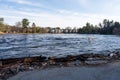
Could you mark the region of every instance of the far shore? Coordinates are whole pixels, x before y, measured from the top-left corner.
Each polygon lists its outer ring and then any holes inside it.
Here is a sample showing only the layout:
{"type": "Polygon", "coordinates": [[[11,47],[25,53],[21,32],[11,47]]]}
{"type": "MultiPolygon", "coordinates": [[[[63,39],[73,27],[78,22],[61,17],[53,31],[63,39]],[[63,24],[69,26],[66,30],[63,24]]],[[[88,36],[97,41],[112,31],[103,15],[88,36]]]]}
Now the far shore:
{"type": "Polygon", "coordinates": [[[63,33],[5,33],[0,31],[0,35],[3,34],[65,34],[63,33]]]}
{"type": "MultiPolygon", "coordinates": [[[[78,33],[7,33],[0,31],[0,35],[9,34],[24,34],[22,35],[29,34],[80,34],[78,33]]],[[[108,34],[97,34],[100,35],[110,35],[108,34]]],[[[93,34],[87,34],[90,35],[95,35],[93,34]]],[[[112,35],[114,34],[109,34],[112,35]]]]}
{"type": "Polygon", "coordinates": [[[5,33],[0,31],[0,34],[7,34],[5,33]]]}

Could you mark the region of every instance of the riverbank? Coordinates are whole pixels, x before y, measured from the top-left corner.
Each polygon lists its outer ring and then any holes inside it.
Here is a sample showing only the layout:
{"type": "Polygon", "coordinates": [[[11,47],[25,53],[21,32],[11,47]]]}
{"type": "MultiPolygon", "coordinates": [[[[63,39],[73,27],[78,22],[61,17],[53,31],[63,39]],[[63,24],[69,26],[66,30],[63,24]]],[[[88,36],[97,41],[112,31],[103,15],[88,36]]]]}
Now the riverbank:
{"type": "Polygon", "coordinates": [[[36,70],[24,72],[22,72],[17,75],[13,77],[8,79],[9,80],[118,80],[120,77],[119,75],[120,71],[120,61],[116,61],[105,65],[97,66],[87,66],[71,67],[66,67],[54,68],[50,68],[42,70],[36,70]]]}
{"type": "Polygon", "coordinates": [[[107,64],[115,62],[120,60],[120,52],[113,52],[115,53],[105,54],[89,54],[73,55],[69,55],[65,57],[58,57],[60,58],[54,57],[49,57],[41,56],[29,57],[21,58],[5,59],[1,59],[0,62],[0,79],[4,80],[5,79],[9,78],[18,74],[22,72],[30,71],[43,70],[51,68],[55,68],[70,67],[97,67],[107,65],[107,64]]]}

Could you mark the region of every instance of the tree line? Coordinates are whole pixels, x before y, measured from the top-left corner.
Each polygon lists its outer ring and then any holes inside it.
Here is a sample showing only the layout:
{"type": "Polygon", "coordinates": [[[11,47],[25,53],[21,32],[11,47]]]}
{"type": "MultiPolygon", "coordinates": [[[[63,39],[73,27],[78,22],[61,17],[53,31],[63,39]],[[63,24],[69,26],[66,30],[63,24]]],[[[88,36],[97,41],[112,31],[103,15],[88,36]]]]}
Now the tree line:
{"type": "Polygon", "coordinates": [[[35,26],[37,25],[33,22],[31,26],[30,27],[30,23],[28,19],[24,18],[25,19],[21,19],[23,20],[19,22],[16,22],[15,26],[12,26],[4,24],[0,22],[0,31],[7,33],[49,33],[54,31],[52,30],[58,30],[54,32],[60,32],[61,29],[61,33],[71,33],[86,34],[113,34],[120,35],[120,23],[112,20],[111,21],[106,19],[103,20],[103,22],[98,24],[99,25],[94,25],[87,22],[86,25],[81,28],[79,28],[76,30],[77,29],[72,29],[69,27],[65,28],[67,29],[62,29],[59,27],[54,28],[48,27],[44,28],[44,27],[35,26]]]}
{"type": "Polygon", "coordinates": [[[81,28],[79,28],[78,33],[83,34],[113,34],[120,35],[120,23],[115,21],[115,23],[112,19],[111,21],[106,19],[104,19],[102,23],[99,23],[99,25],[95,25],[95,26],[89,23],[86,23],[86,26],[84,26],[81,28]]]}
{"type": "Polygon", "coordinates": [[[36,26],[37,25],[33,22],[31,26],[30,27],[30,23],[28,19],[24,18],[24,19],[21,20],[23,21],[16,22],[14,26],[7,25],[0,22],[0,31],[4,32],[5,33],[47,33],[46,29],[47,31],[47,29],[42,27],[36,26]]]}

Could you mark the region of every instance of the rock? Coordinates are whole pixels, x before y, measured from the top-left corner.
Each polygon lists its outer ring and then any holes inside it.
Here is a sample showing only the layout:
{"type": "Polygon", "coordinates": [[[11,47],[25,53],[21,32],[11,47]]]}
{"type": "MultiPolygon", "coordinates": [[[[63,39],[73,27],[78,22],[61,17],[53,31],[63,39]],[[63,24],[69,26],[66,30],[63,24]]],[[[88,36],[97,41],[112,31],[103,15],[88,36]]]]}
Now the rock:
{"type": "Polygon", "coordinates": [[[108,55],[110,58],[111,59],[119,59],[119,53],[117,52],[113,53],[111,53],[108,55]]]}
{"type": "Polygon", "coordinates": [[[43,62],[46,61],[47,57],[43,56],[39,56],[38,58],[39,62],[43,62]]]}
{"type": "Polygon", "coordinates": [[[75,56],[69,55],[65,58],[69,61],[75,61],[76,60],[75,56]]]}
{"type": "Polygon", "coordinates": [[[109,55],[111,59],[114,55],[114,53],[111,53],[109,55]]]}
{"type": "Polygon", "coordinates": [[[55,65],[57,63],[53,60],[49,60],[49,64],[51,65],[55,65]]]}
{"type": "Polygon", "coordinates": [[[49,57],[48,60],[55,60],[55,57],[49,57]]]}
{"type": "Polygon", "coordinates": [[[73,62],[74,67],[75,66],[79,66],[81,64],[79,60],[77,60],[73,62]]]}
{"type": "Polygon", "coordinates": [[[16,73],[15,69],[8,68],[7,72],[8,71],[7,73],[10,74],[15,75],[16,73]]]}
{"type": "Polygon", "coordinates": [[[26,59],[24,59],[24,64],[26,65],[30,63],[30,59],[28,58],[26,59]]]}
{"type": "Polygon", "coordinates": [[[49,63],[45,62],[40,63],[42,64],[42,67],[44,67],[48,65],[48,64],[49,63]]]}
{"type": "Polygon", "coordinates": [[[69,61],[65,58],[67,57],[62,57],[60,58],[56,58],[54,59],[56,63],[62,62],[66,62],[69,61]]]}
{"type": "Polygon", "coordinates": [[[29,67],[29,70],[34,70],[34,68],[33,67],[29,67]]]}
{"type": "Polygon", "coordinates": [[[71,66],[72,65],[71,62],[66,62],[65,61],[64,66],[71,66]]]}
{"type": "Polygon", "coordinates": [[[3,67],[2,62],[1,60],[0,63],[0,68],[3,67]]]}
{"type": "Polygon", "coordinates": [[[81,61],[82,64],[83,62],[83,65],[88,58],[88,56],[84,55],[78,55],[80,56],[76,56],[76,59],[81,61]]]}
{"type": "Polygon", "coordinates": [[[1,74],[0,72],[0,77],[2,80],[6,80],[7,78],[12,76],[16,74],[16,70],[15,69],[11,69],[9,66],[8,68],[6,68],[1,71],[0,70],[1,74]]]}
{"type": "Polygon", "coordinates": [[[1,70],[0,71],[0,79],[3,79],[4,80],[5,76],[5,72],[7,71],[1,70]]]}
{"type": "Polygon", "coordinates": [[[55,65],[56,64],[55,59],[54,57],[49,57],[48,59],[49,61],[47,62],[51,65],[55,65]]]}

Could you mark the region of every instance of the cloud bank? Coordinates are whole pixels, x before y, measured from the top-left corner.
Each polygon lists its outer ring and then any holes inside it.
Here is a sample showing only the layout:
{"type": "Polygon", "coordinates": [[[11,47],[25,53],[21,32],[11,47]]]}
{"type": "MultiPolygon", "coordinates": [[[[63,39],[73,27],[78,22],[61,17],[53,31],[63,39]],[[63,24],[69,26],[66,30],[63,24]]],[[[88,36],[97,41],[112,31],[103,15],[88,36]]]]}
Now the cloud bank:
{"type": "Polygon", "coordinates": [[[38,25],[44,27],[49,27],[47,26],[54,27],[62,27],[62,28],[70,26],[71,27],[81,27],[85,25],[87,21],[95,25],[102,21],[103,19],[107,19],[119,21],[120,5],[120,1],[118,0],[111,1],[107,0],[106,1],[102,0],[101,1],[95,0],[74,0],[74,3],[73,0],[61,0],[64,2],[53,0],[50,1],[46,0],[35,0],[37,1],[29,0],[5,0],[7,1],[0,0],[0,17],[4,17],[5,19],[5,23],[7,23],[14,26],[15,22],[20,21],[24,18],[27,18],[31,21],[29,22],[34,22],[38,25]],[[5,5],[6,4],[8,5],[5,5]],[[74,7],[71,7],[72,6],[74,7]]]}

